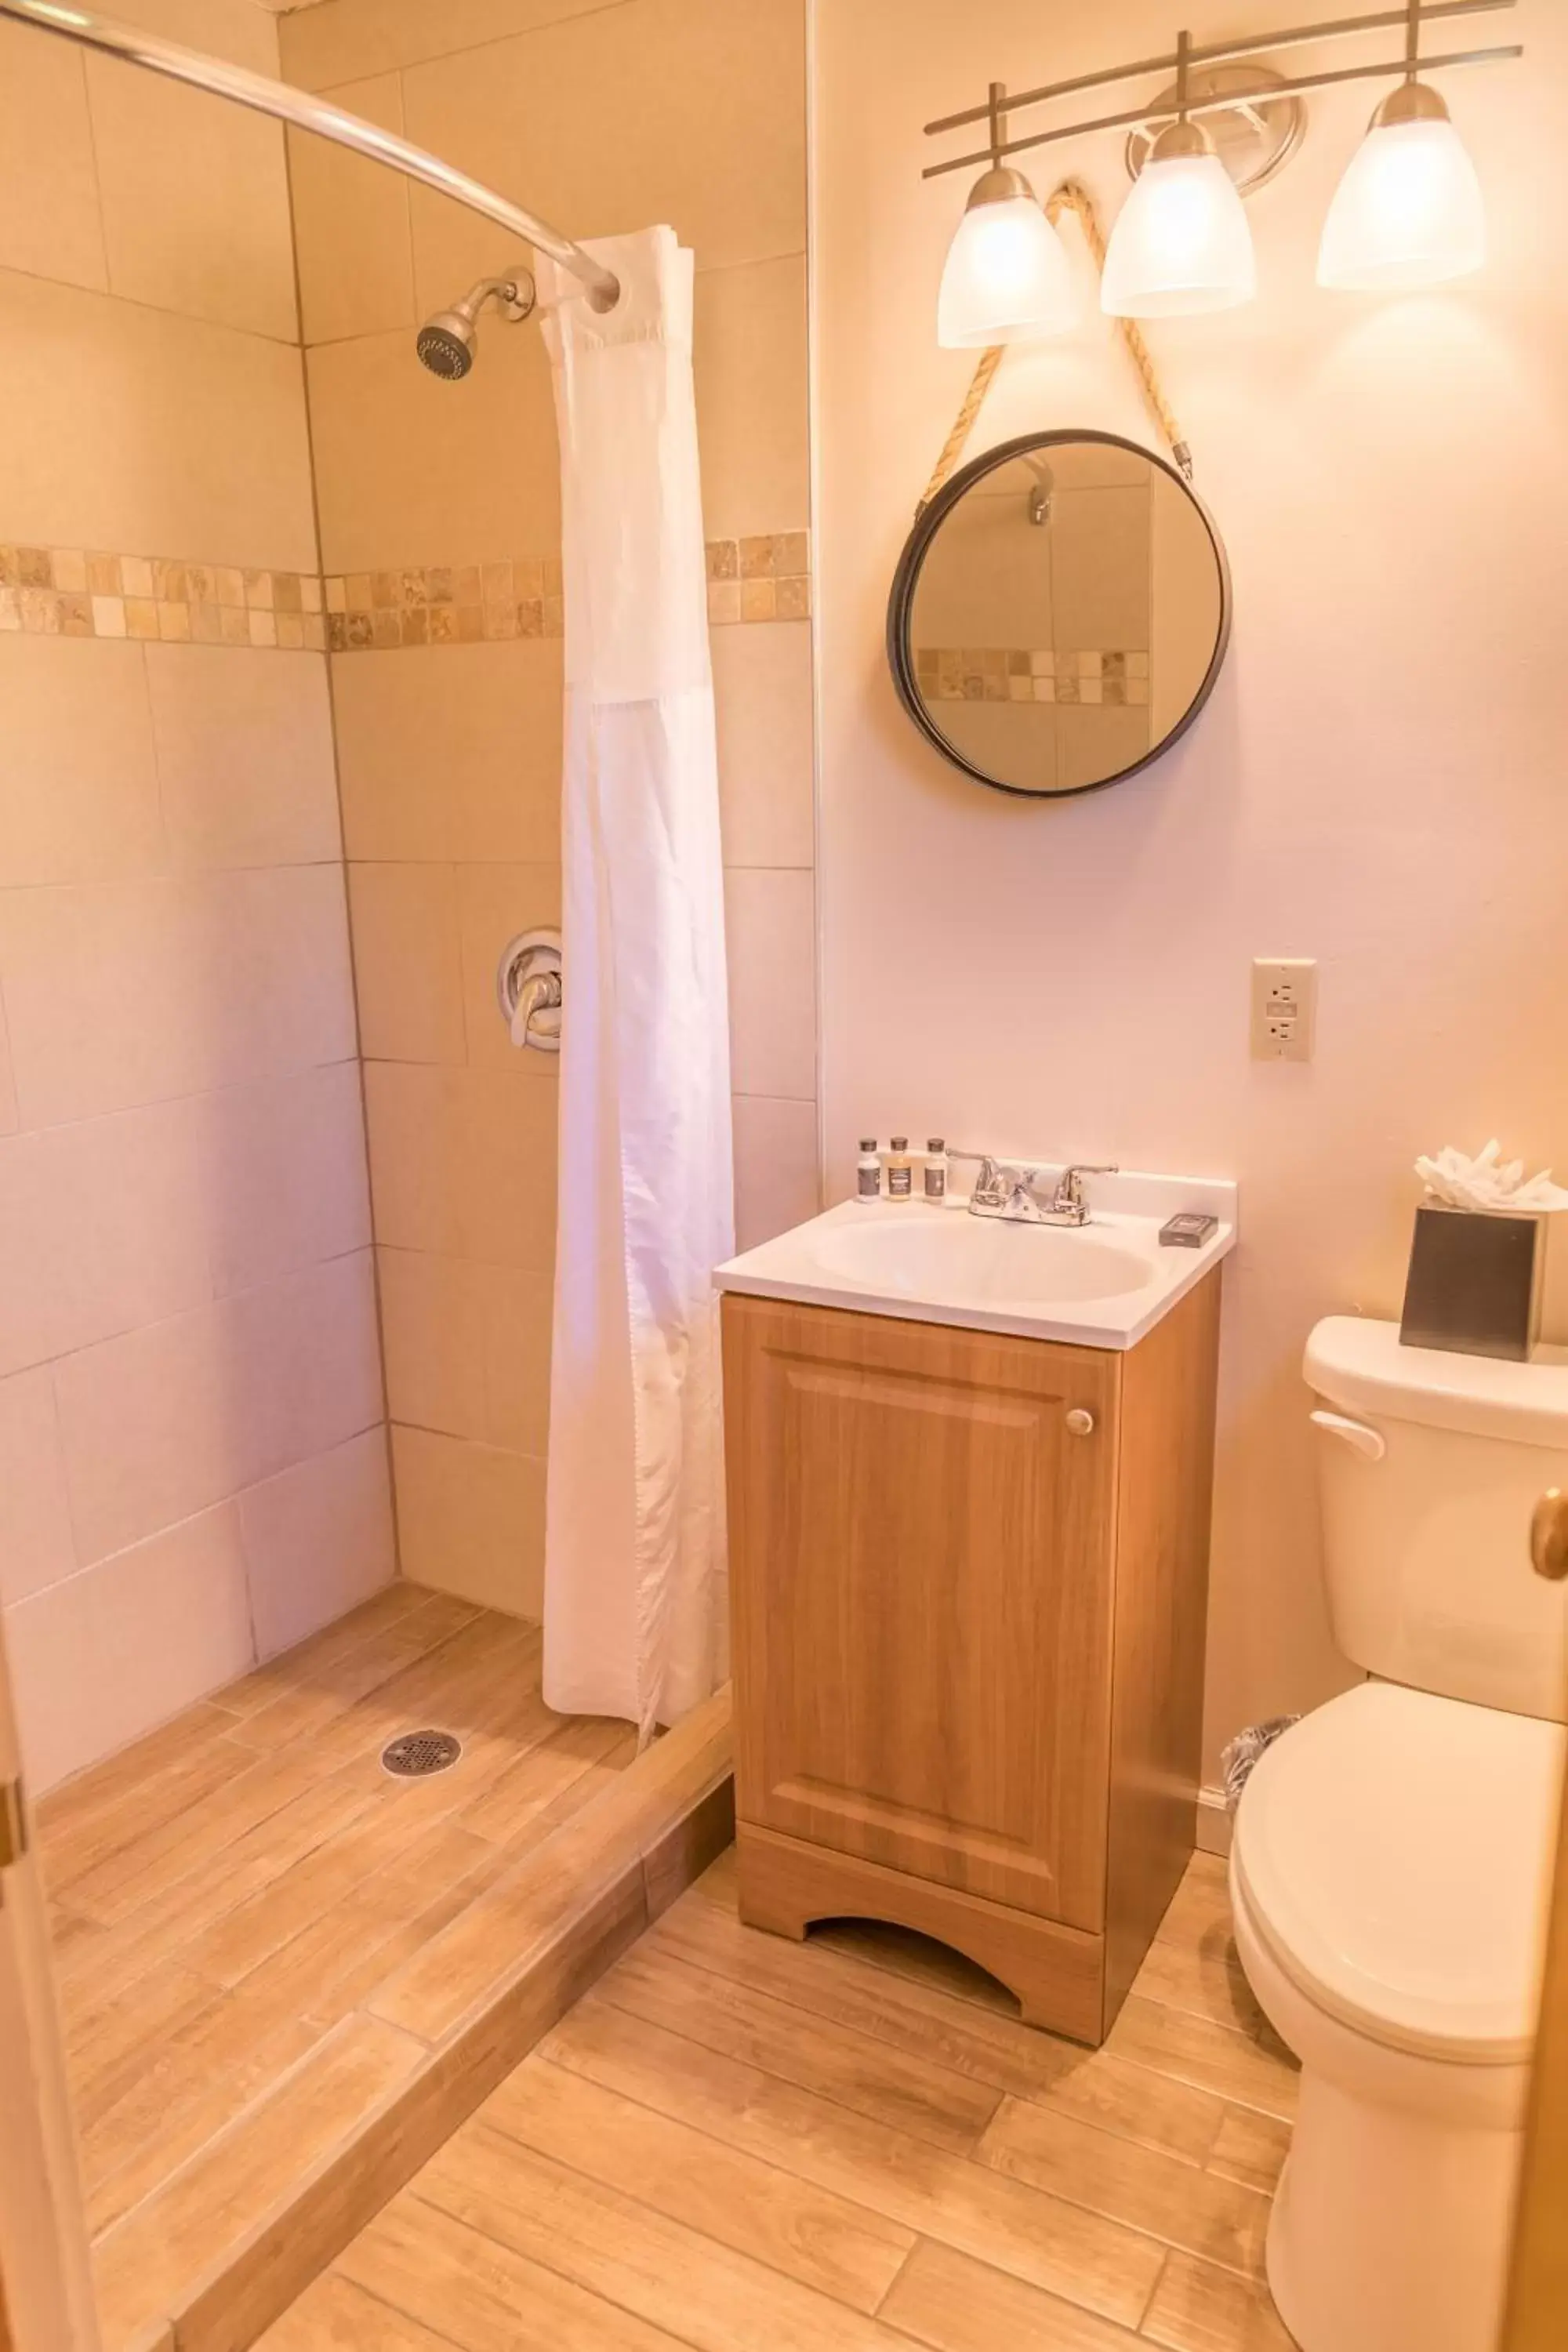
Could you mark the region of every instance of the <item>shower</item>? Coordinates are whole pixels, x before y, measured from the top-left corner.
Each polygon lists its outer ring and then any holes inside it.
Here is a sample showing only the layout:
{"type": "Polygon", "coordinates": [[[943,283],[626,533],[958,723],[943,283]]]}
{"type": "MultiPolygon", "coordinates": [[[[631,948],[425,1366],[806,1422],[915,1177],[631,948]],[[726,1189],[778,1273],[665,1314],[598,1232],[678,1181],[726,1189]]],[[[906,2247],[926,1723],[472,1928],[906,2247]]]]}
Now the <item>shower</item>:
{"type": "Polygon", "coordinates": [[[525,320],[536,307],[535,282],[530,270],[521,267],[508,278],[483,278],[450,308],[437,312],[420,327],[415,342],[418,359],[436,376],[446,381],[461,381],[470,371],[475,362],[478,313],[484,304],[493,299],[502,316],[512,322],[525,320]]]}

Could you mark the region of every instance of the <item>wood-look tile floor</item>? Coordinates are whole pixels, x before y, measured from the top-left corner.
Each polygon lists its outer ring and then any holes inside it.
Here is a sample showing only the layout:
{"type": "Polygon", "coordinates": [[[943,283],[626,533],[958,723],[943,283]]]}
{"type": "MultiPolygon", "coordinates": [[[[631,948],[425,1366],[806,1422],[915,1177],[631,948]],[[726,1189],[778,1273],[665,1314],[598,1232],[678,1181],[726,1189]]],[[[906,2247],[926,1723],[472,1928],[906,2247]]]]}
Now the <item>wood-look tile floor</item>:
{"type": "Polygon", "coordinates": [[[97,2240],[212,2146],[421,1948],[630,1760],[636,1740],[624,1724],[554,1716],[540,1697],[538,1628],[400,1583],[298,1648],[51,1794],[40,1807],[40,1847],[52,1905],[58,1974],[91,2229],[97,2240]],[[455,1769],[425,1780],[395,1780],[380,1765],[382,1748],[399,1731],[429,1727],[458,1733],[465,1750],[455,1769]]]}
{"type": "Polygon", "coordinates": [[[739,1925],[731,1853],[663,1916],[261,2340],[271,2352],[872,2352],[916,2343],[951,2352],[1289,2352],[1260,2274],[1265,2228],[1295,2108],[1297,2074],[1252,2002],[1230,1944],[1222,1864],[1196,1858],[1108,2043],[1093,2053],[1023,2027],[1002,1989],[951,1954],[891,1930],[837,1926],[796,1947],[739,1925]]]}

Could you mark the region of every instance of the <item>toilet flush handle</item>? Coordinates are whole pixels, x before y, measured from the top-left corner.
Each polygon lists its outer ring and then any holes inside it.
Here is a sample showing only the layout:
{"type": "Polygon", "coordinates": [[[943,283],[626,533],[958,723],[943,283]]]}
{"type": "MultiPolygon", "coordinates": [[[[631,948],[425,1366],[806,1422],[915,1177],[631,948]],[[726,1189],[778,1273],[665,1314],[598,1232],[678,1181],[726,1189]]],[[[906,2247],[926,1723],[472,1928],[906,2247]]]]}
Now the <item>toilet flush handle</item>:
{"type": "Polygon", "coordinates": [[[1338,1413],[1323,1410],[1314,1410],[1310,1416],[1313,1423],[1339,1438],[1369,1461],[1381,1461],[1386,1454],[1386,1442],[1382,1433],[1373,1427],[1338,1413]]]}

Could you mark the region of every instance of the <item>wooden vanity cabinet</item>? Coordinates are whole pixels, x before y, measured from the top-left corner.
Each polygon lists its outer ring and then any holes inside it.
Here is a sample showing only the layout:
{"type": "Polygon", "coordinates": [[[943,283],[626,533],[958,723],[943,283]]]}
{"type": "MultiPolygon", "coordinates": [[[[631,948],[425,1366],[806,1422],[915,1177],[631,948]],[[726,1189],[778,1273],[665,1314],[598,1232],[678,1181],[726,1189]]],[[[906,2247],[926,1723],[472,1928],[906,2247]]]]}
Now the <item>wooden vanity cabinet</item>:
{"type": "Polygon", "coordinates": [[[826,1916],[865,1916],[906,1925],[968,1954],[1018,1994],[1026,2020],[1094,2044],[1108,2032],[1194,1848],[1198,1778],[1219,1291],[1217,1268],[1130,1351],[1101,1350],[733,1294],[723,1301],[741,1912],[749,1923],[797,1937],[826,1916]]]}

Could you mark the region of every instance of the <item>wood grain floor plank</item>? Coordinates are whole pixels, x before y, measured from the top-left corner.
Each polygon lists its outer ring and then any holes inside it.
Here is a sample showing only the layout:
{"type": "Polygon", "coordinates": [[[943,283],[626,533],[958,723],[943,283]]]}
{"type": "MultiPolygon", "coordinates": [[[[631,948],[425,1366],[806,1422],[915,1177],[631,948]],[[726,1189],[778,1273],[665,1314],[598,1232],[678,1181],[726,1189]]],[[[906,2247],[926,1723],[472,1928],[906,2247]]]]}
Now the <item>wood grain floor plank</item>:
{"type": "Polygon", "coordinates": [[[613,1755],[629,1762],[637,1737],[626,1725],[605,1718],[557,1717],[543,1738],[522,1753],[461,1816],[465,1825],[477,1835],[502,1844],[532,1831],[541,1817],[577,1780],[613,1755]]]}
{"type": "Polygon", "coordinates": [[[328,2272],[258,2340],[258,2352],[450,2352],[455,2340],[451,2334],[438,2335],[338,2273],[328,2272]]]}
{"type": "Polygon", "coordinates": [[[1207,2163],[1210,2170],[1271,2196],[1276,2189],[1290,2141],[1289,2125],[1253,2109],[1233,2106],[1228,2107],[1207,2163]]]}
{"type": "Polygon", "coordinates": [[[1161,2267],[1162,2249],[1153,2242],[1083,2210],[703,2047],[616,2008],[597,1990],[581,2001],[539,2047],[541,2055],[863,2206],[910,2230],[1122,2323],[1136,2325],[1161,2267]]]}
{"type": "Polygon", "coordinates": [[[1281,2322],[1262,2283],[1246,2280],[1181,2254],[1172,2254],[1142,2328],[1144,2340],[1174,2352],[1296,2352],[1295,2344],[1281,2322]]]}
{"type": "Polygon", "coordinates": [[[211,1703],[240,1718],[248,1717],[324,1666],[343,1656],[390,1626],[418,1615],[433,1643],[480,1613],[476,1607],[458,1602],[432,1609],[433,1596],[421,1588],[398,1580],[289,1650],[270,1660],[214,1695],[211,1703]]]}
{"type": "Polygon", "coordinates": [[[173,1762],[157,1769],[127,1768],[117,1802],[103,1796],[82,1814],[40,1834],[40,1851],[52,1899],[69,1905],[76,1883],[99,1865],[134,1846],[253,1767],[255,1755],[213,1725],[227,1725],[232,1719],[205,1707],[195,1711],[208,1720],[190,1749],[173,1762]]]}
{"type": "Polygon", "coordinates": [[[867,2315],[874,2313],[915,2242],[912,2231],[734,2147],[535,2056],[525,2062],[487,2102],[479,2118],[493,2130],[731,2249],[752,2258],[867,2315]]]}
{"type": "Polygon", "coordinates": [[[870,1957],[823,1945],[815,1936],[803,1947],[745,1927],[731,1909],[705,1901],[679,1904],[648,1935],[645,1949],[662,1950],[803,2008],[815,2017],[861,2032],[1019,2097],[1034,2099],[1110,2130],[1201,2163],[1213,2146],[1225,2115],[1224,2103],[1213,2095],[1134,2068],[1107,2052],[1089,2051],[979,2006],[926,1977],[881,1969],[870,1957]]]}
{"type": "Polygon", "coordinates": [[[1224,1931],[1210,1931],[1197,1943],[1181,1943],[1158,1937],[1151,1947],[1132,1988],[1139,1995],[1167,2006],[1183,2010],[1237,2031],[1255,2035],[1263,2023],[1263,2015],[1247,1980],[1227,1925],[1224,1931]]]}
{"type": "Polygon", "coordinates": [[[233,1718],[213,1703],[204,1701],[114,1754],[49,1790],[35,1809],[41,1844],[47,1848],[63,1843],[104,1813],[112,1813],[137,1801],[135,1793],[153,1785],[163,1772],[179,1767],[233,1728],[233,1718]]]}
{"type": "Polygon", "coordinates": [[[1280,2047],[1270,2048],[1253,2037],[1134,1994],[1126,2000],[1105,2045],[1116,2054],[1242,2105],[1250,2106],[1286,2121],[1293,2120],[1299,2099],[1299,2068],[1280,2047]]]}
{"type": "Polygon", "coordinates": [[[272,1751],[313,1736],[419,1659],[435,1654],[455,1628],[436,1638],[422,1623],[422,1612],[415,1612],[294,1679],[273,1697],[237,1722],[235,1739],[261,1751],[272,1751]]]}
{"type": "Polygon", "coordinates": [[[1269,2200],[1250,2189],[1027,2102],[1007,2099],[978,2148],[980,2161],[1164,2242],[1250,2275],[1260,2272],[1269,2200]]]}
{"type": "Polygon", "coordinates": [[[912,2057],[870,2036],[816,2021],[805,2011],[743,1985],[688,1966],[646,1938],[607,1975],[600,1990],[609,2002],[729,2057],[837,2102],[850,2110],[960,2154],[972,2152],[1001,2101],[1001,2092],[927,2058],[912,2057]]]}
{"type": "Polygon", "coordinates": [[[887,2352],[899,2339],[874,2320],[671,2220],[652,2208],[543,2158],[479,2122],[458,2132],[420,2172],[414,2193],[423,2201],[704,2352],[887,2352]]]}
{"type": "Polygon", "coordinates": [[[467,2352],[683,2352],[680,2340],[405,2191],[353,2242],[334,2267],[339,2274],[363,2286],[467,2352]]]}
{"type": "Polygon", "coordinates": [[[942,2246],[922,2242],[900,2275],[881,2309],[883,2320],[937,2352],[1137,2352],[1139,2338],[1124,2328],[942,2246]]]}
{"type": "Polygon", "coordinates": [[[169,2311],[233,2244],[272,2212],[298,2179],[350,2135],[357,2119],[415,2072],[425,2055],[417,2044],[372,2019],[350,2021],[210,2148],[202,2165],[186,2168],[101,2238],[95,2248],[94,2267],[104,2333],[110,2345],[122,2341],[158,2315],[169,2311]]]}
{"type": "Polygon", "coordinates": [[[1226,1864],[1218,1857],[1194,1853],[1157,1931],[1157,1940],[1170,1941],[1185,1948],[1200,1945],[1215,1935],[1227,1937],[1231,1927],[1226,1864]]]}

